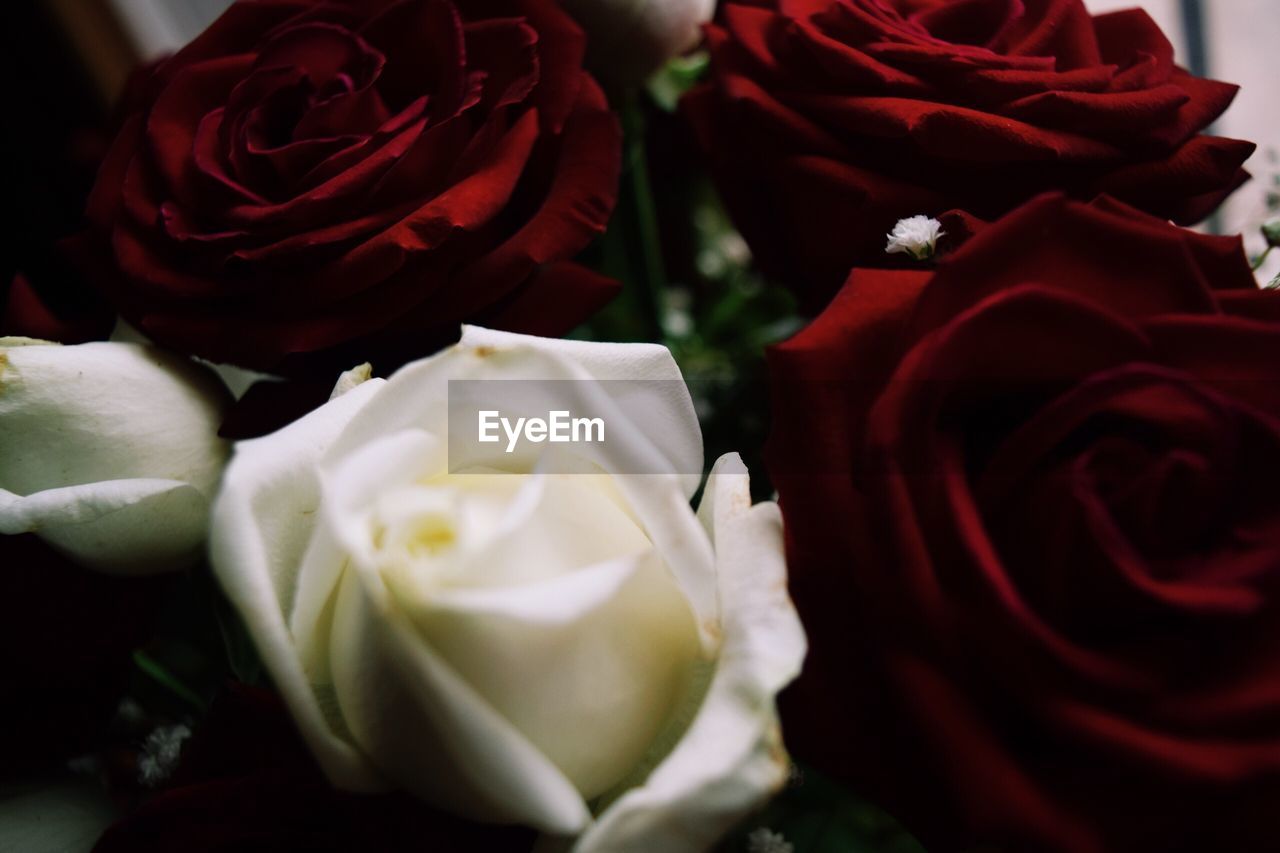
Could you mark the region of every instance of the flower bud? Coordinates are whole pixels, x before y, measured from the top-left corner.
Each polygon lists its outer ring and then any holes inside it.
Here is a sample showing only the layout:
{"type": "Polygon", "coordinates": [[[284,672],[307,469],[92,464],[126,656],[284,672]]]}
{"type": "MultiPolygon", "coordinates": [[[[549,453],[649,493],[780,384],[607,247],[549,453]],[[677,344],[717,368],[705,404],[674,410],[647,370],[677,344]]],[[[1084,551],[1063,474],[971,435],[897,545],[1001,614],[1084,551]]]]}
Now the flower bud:
{"type": "Polygon", "coordinates": [[[655,70],[664,62],[696,46],[701,38],[701,25],[711,19],[715,6],[714,0],[565,0],[564,6],[588,34],[588,64],[600,77],[616,82],[636,82],[655,70]]]}
{"type": "Polygon", "coordinates": [[[114,573],[139,574],[183,567],[199,556],[206,535],[208,508],[228,453],[227,444],[216,435],[229,394],[209,370],[150,346],[109,342],[65,346],[23,338],[0,338],[0,435],[4,436],[0,464],[0,534],[33,533],[88,567],[114,573]]]}

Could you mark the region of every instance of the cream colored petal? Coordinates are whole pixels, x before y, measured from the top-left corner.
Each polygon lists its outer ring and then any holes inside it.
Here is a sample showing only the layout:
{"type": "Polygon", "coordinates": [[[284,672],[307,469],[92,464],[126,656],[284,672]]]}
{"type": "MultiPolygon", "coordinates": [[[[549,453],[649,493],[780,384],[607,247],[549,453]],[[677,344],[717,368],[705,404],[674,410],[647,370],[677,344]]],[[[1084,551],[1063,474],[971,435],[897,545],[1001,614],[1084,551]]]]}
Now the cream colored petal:
{"type": "MultiPolygon", "coordinates": [[[[659,345],[602,343],[548,339],[500,332],[467,326],[458,345],[401,369],[388,381],[392,389],[361,414],[335,445],[333,453],[339,457],[388,433],[414,428],[447,436],[450,380],[502,380],[499,390],[515,387],[508,383],[535,380],[573,380],[557,390],[566,396],[561,405],[568,410],[609,406],[643,422],[643,430],[632,429],[627,440],[609,441],[613,452],[625,455],[626,471],[675,474],[689,499],[699,485],[703,456],[700,429],[690,396],[669,350],[659,345]],[[642,401],[628,405],[624,399],[639,392],[643,391],[642,401]],[[606,380],[593,384],[580,380],[606,380]]],[[[485,445],[496,449],[493,459],[501,470],[514,470],[498,445],[485,445]]],[[[628,430],[627,419],[618,417],[616,429],[628,430]]],[[[499,406],[508,402],[499,396],[499,406]]]]}
{"type": "Polygon", "coordinates": [[[114,574],[144,574],[183,569],[193,564],[201,556],[208,526],[209,500],[191,484],[175,480],[128,479],[51,489],[23,497],[0,489],[0,534],[34,533],[84,566],[114,574]]]}
{"type": "Polygon", "coordinates": [[[411,484],[437,470],[442,463],[443,446],[437,437],[423,430],[406,429],[383,435],[345,456],[332,460],[321,471],[324,499],[321,505],[325,524],[329,526],[344,552],[368,571],[376,568],[376,536],[374,509],[379,495],[411,484]]]}
{"type": "Polygon", "coordinates": [[[316,619],[321,628],[307,636],[307,653],[314,660],[315,672],[326,674],[342,727],[386,777],[428,801],[479,819],[523,822],[555,832],[576,832],[589,819],[583,799],[558,769],[434,653],[382,581],[371,508],[381,492],[411,483],[432,467],[438,444],[433,435],[410,429],[386,435],[333,464],[324,477],[323,527],[331,529],[340,551],[352,557],[337,574],[339,584],[327,633],[323,633],[323,614],[316,619]],[[327,641],[328,647],[323,659],[309,647],[327,641]]]}
{"type": "Polygon", "coordinates": [[[538,473],[527,476],[496,475],[452,476],[451,483],[466,482],[476,495],[488,495],[512,482],[520,484],[495,522],[477,511],[468,526],[483,539],[479,548],[467,555],[467,587],[512,587],[604,562],[652,550],[652,543],[621,495],[613,478],[597,474],[538,473]]]}
{"type": "Polygon", "coordinates": [[[317,461],[351,419],[384,386],[383,380],[370,380],[274,434],[238,444],[214,508],[210,538],[213,567],[221,585],[244,619],[267,668],[319,762],[335,785],[349,789],[374,790],[385,786],[382,779],[361,753],[332,730],[307,677],[284,616],[292,610],[302,558],[312,537],[321,495],[317,461]]]}
{"type": "Polygon", "coordinates": [[[497,710],[551,759],[589,800],[612,788],[638,763],[678,705],[701,653],[689,604],[652,553],[618,559],[549,580],[500,589],[452,590],[441,593],[414,619],[425,639],[497,710]]]}
{"type": "Polygon", "coordinates": [[[23,496],[51,489],[109,480],[162,479],[186,481],[209,498],[214,493],[229,447],[216,434],[231,396],[211,372],[189,360],[155,348],[133,344],[98,342],[70,346],[35,344],[13,338],[0,340],[0,430],[4,436],[5,453],[0,454],[0,487],[23,496]]]}
{"type": "Polygon", "coordinates": [[[707,484],[722,598],[724,638],[719,664],[704,702],[685,736],[642,785],[620,796],[574,844],[574,853],[624,853],[659,850],[669,853],[692,853],[708,849],[739,819],[763,802],[784,783],[789,766],[778,735],[775,694],[798,674],[807,644],[787,592],[780,513],[774,503],[751,507],[746,469],[735,454],[719,459],[707,484]]]}
{"type": "Polygon", "coordinates": [[[345,572],[335,607],[331,654],[334,690],[344,721],[354,739],[386,775],[417,796],[475,819],[528,824],[554,834],[575,834],[590,818],[584,801],[564,775],[474,691],[426,645],[380,585],[380,580],[366,572],[345,572]]]}
{"type": "Polygon", "coordinates": [[[340,396],[372,378],[372,365],[367,361],[342,373],[339,377],[331,393],[330,400],[340,396]]]}

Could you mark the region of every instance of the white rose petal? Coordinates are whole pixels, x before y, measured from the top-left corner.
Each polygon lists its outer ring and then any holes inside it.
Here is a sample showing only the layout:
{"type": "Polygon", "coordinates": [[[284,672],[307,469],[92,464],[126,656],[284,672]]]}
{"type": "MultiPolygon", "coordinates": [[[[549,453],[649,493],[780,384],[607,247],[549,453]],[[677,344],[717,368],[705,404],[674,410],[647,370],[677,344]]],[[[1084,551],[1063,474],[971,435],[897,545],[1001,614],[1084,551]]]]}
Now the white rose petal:
{"type": "Polygon", "coordinates": [[[180,568],[197,559],[203,549],[210,503],[228,453],[228,444],[216,436],[229,395],[209,370],[147,345],[107,342],[65,346],[26,339],[0,338],[0,433],[4,438],[4,452],[0,454],[0,534],[35,533],[85,566],[116,573],[143,573],[180,568]]]}
{"type": "MultiPolygon", "coordinates": [[[[308,743],[336,785],[364,791],[392,784],[471,818],[531,825],[581,851],[701,850],[784,782],[787,770],[772,698],[797,673],[806,643],[786,593],[779,515],[774,504],[751,507],[745,467],[733,456],[716,463],[699,515],[689,505],[703,454],[691,399],[664,347],[547,340],[468,327],[457,346],[407,367],[388,380],[366,380],[279,433],[238,445],[214,511],[212,554],[216,573],[243,616],[308,743]],[[448,459],[448,382],[461,379],[667,379],[645,411],[645,428],[612,420],[609,452],[583,445],[509,457],[495,444],[489,458],[448,459]],[[565,473],[559,454],[569,454],[593,473],[565,473]]],[[[564,382],[564,408],[624,414],[619,382],[564,382]]]]}
{"type": "Polygon", "coordinates": [[[781,519],[776,503],[751,505],[747,471],[735,453],[719,459],[711,472],[699,514],[714,540],[723,612],[724,641],[711,685],[691,726],[669,756],[656,768],[643,785],[625,793],[577,843],[575,853],[593,853],[660,850],[696,851],[708,848],[763,798],[785,785],[790,766],[782,747],[773,696],[797,675],[806,650],[806,639],[787,595],[781,519]]]}
{"type": "Polygon", "coordinates": [[[372,378],[372,366],[368,361],[342,373],[339,377],[331,394],[330,400],[340,396],[372,378]]]}
{"type": "Polygon", "coordinates": [[[81,851],[91,851],[105,830],[121,817],[103,785],[74,782],[48,782],[35,787],[14,788],[11,782],[0,795],[0,851],[19,853],[77,853],[81,851]]]}

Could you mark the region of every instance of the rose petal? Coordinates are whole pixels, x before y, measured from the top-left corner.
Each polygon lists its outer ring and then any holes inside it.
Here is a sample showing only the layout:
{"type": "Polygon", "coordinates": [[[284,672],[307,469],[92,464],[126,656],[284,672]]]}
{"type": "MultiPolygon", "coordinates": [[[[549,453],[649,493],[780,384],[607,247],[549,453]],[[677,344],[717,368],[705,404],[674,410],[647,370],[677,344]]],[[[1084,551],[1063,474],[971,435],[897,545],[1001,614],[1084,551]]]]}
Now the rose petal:
{"type": "Polygon", "coordinates": [[[349,422],[385,383],[372,379],[268,437],[239,443],[213,508],[209,556],[221,586],[242,617],[267,667],[307,742],[332,782],[350,790],[382,790],[387,784],[361,753],[332,731],[303,669],[284,618],[296,594],[293,573],[307,546],[320,502],[320,484],[313,465],[349,422]],[[259,510],[269,504],[270,515],[259,510]]]}
{"type": "Polygon", "coordinates": [[[746,470],[735,453],[718,459],[708,480],[704,505],[698,510],[713,533],[724,623],[716,672],[696,717],[670,754],[642,782],[613,802],[573,846],[575,853],[602,851],[700,851],[715,843],[746,812],[768,799],[786,780],[790,766],[781,747],[772,697],[798,674],[807,642],[786,590],[786,572],[782,554],[782,524],[776,505],[768,504],[752,507],[746,470]]]}

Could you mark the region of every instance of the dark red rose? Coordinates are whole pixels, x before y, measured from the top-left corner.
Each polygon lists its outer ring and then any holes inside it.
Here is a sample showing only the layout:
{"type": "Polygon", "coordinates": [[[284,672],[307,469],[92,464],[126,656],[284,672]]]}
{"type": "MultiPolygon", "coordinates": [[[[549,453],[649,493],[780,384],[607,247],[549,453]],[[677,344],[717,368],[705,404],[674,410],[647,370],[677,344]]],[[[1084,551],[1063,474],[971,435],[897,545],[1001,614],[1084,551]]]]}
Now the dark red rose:
{"type": "Polygon", "coordinates": [[[933,271],[855,270],[828,309],[805,331],[770,354],[776,420],[768,455],[785,519],[792,592],[811,639],[802,680],[782,704],[789,743],[797,755],[851,782],[903,818],[932,852],[986,844],[1013,851],[1249,851],[1275,848],[1275,807],[1280,800],[1280,293],[1256,288],[1238,239],[1197,235],[1104,198],[1090,206],[1057,196],[1039,198],[983,231],[933,271]]]}
{"type": "Polygon", "coordinates": [[[1174,64],[1171,44],[1145,12],[1134,10],[1092,17],[1078,0],[728,0],[708,33],[713,79],[684,100],[731,213],[766,271],[795,290],[814,312],[824,306],[852,266],[888,266],[884,236],[900,218],[922,214],[936,217],[952,209],[983,219],[993,219],[1040,193],[1056,189],[1086,200],[1104,192],[1158,216],[1189,224],[1204,217],[1248,176],[1239,169],[1254,145],[1200,134],[1231,102],[1237,87],[1192,76],[1174,64]]]}
{"type": "Polygon", "coordinates": [[[137,104],[103,163],[87,212],[95,228],[75,246],[83,261],[114,273],[103,283],[125,318],[163,345],[219,361],[279,372],[327,353],[326,367],[389,352],[398,360],[425,354],[466,319],[516,331],[559,335],[583,320],[615,293],[616,284],[568,261],[603,229],[616,197],[621,134],[598,86],[581,67],[585,36],[552,0],[241,0],[184,49],[158,67],[131,95],[137,104]]]}
{"type": "Polygon", "coordinates": [[[20,336],[71,344],[105,339],[110,335],[115,318],[108,306],[91,298],[97,294],[76,289],[89,303],[61,311],[52,310],[24,273],[16,273],[0,299],[0,336],[20,336]]]}
{"type": "Polygon", "coordinates": [[[533,847],[534,833],[520,828],[481,825],[443,814],[403,793],[357,795],[332,789],[307,751],[278,699],[263,691],[236,685],[218,701],[183,749],[181,762],[168,788],[110,827],[94,848],[95,853],[348,853],[359,850],[399,853],[526,853],[533,847]]]}

